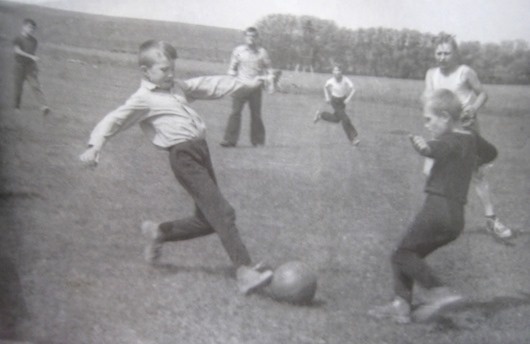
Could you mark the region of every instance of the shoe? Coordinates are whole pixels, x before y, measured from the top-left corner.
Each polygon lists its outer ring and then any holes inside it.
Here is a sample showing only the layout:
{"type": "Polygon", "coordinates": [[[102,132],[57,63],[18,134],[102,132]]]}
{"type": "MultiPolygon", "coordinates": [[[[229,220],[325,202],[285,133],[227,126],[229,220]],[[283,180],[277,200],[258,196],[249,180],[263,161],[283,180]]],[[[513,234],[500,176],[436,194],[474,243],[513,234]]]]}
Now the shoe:
{"type": "Polygon", "coordinates": [[[418,322],[428,322],[434,319],[444,311],[449,309],[450,306],[454,306],[464,300],[463,296],[450,290],[448,287],[437,287],[428,291],[425,297],[424,303],[422,304],[414,311],[413,316],[414,320],[418,322]]]}
{"type": "Polygon", "coordinates": [[[239,290],[243,295],[247,295],[267,285],[271,282],[274,273],[270,270],[260,271],[261,266],[257,265],[253,267],[245,266],[243,265],[238,268],[236,272],[237,285],[239,290]]]}
{"type": "Polygon", "coordinates": [[[319,110],[317,110],[314,117],[313,122],[316,123],[322,118],[321,111],[319,110]]]}
{"type": "Polygon", "coordinates": [[[159,229],[159,224],[151,221],[144,221],[141,226],[141,230],[143,235],[149,239],[149,242],[146,246],[144,250],[144,260],[151,265],[156,265],[159,261],[161,256],[162,242],[161,233],[159,229]]]}
{"type": "Polygon", "coordinates": [[[359,145],[361,141],[357,138],[354,138],[351,142],[351,143],[353,146],[357,146],[359,145]]]}
{"type": "Polygon", "coordinates": [[[403,324],[410,323],[410,312],[411,308],[409,303],[400,297],[396,297],[393,301],[385,305],[375,307],[368,311],[368,315],[374,318],[379,319],[390,319],[396,323],[403,324]]]}
{"type": "Polygon", "coordinates": [[[49,114],[51,110],[50,109],[48,106],[42,106],[41,109],[42,114],[45,116],[49,114]]]}
{"type": "Polygon", "coordinates": [[[506,226],[502,223],[501,224],[500,220],[496,217],[492,218],[487,218],[486,225],[487,230],[497,237],[502,239],[506,239],[512,237],[513,233],[511,229],[506,226]]]}
{"type": "Polygon", "coordinates": [[[237,145],[234,143],[232,143],[225,140],[224,139],[221,143],[220,141],[220,146],[227,148],[235,147],[237,145]]]}

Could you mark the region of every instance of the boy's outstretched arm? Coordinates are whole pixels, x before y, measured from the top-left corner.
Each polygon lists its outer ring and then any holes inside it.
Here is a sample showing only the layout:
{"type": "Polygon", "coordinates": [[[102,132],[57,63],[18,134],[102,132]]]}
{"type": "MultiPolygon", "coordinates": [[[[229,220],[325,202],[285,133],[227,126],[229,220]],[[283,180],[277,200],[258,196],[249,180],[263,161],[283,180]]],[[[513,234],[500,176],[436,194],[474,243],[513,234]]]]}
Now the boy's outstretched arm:
{"type": "Polygon", "coordinates": [[[209,100],[222,98],[228,95],[235,96],[250,92],[262,86],[264,82],[262,77],[258,77],[252,80],[245,80],[229,75],[217,75],[215,76],[201,76],[190,79],[177,81],[179,85],[183,90],[188,100],[209,100]]]}

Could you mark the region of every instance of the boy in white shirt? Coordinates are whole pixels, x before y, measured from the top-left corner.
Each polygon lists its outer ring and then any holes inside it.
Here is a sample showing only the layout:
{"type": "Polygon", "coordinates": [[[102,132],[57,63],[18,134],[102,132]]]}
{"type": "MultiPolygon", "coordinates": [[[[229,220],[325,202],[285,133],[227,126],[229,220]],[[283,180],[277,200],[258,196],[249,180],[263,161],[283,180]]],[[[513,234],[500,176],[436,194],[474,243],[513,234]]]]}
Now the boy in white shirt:
{"type": "Polygon", "coordinates": [[[359,135],[345,111],[346,106],[350,101],[355,93],[355,89],[352,81],[348,77],[343,76],[341,68],[338,66],[333,67],[333,77],[331,78],[325,83],[324,90],[325,101],[333,107],[335,113],[317,110],[314,120],[315,123],[322,119],[331,122],[336,123],[341,122],[344,130],[351,144],[355,146],[359,144],[360,140],[356,137],[359,135]]]}
{"type": "Polygon", "coordinates": [[[106,115],[96,126],[90,136],[89,147],[79,158],[87,165],[97,165],[101,149],[109,138],[137,123],[157,147],[168,151],[171,169],[181,185],[192,197],[195,203],[195,215],[186,218],[158,223],[147,221],[141,225],[142,232],[150,239],[145,251],[145,259],[153,265],[159,261],[163,242],[178,241],[187,240],[215,233],[220,237],[223,246],[236,269],[237,284],[241,293],[247,294],[269,283],[272,277],[272,271],[260,271],[257,266],[253,266],[247,249],[242,241],[235,223],[235,211],[222,194],[218,186],[205,137],[206,129],[204,121],[188,104],[188,98],[213,99],[245,88],[229,77],[222,79],[213,76],[211,83],[207,78],[197,78],[190,81],[179,81],[174,79],[174,65],[177,55],[175,48],[163,41],[150,40],[140,45],[139,64],[143,76],[140,88],[123,105],[106,115]],[[228,87],[224,84],[222,80],[228,80],[228,87]]]}

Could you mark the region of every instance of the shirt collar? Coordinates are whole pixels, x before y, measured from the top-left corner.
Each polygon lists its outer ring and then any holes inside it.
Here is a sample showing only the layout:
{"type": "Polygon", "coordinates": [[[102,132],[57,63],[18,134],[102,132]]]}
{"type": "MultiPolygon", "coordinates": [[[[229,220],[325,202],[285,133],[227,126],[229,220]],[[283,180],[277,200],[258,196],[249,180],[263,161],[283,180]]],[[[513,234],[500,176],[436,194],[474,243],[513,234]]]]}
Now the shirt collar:
{"type": "Polygon", "coordinates": [[[141,87],[148,89],[150,91],[151,91],[155,90],[158,86],[150,81],[146,79],[142,79],[141,82],[141,87]]]}
{"type": "Polygon", "coordinates": [[[245,51],[246,50],[254,53],[259,52],[260,48],[260,46],[258,45],[254,46],[253,48],[246,44],[244,44],[245,51]]]}

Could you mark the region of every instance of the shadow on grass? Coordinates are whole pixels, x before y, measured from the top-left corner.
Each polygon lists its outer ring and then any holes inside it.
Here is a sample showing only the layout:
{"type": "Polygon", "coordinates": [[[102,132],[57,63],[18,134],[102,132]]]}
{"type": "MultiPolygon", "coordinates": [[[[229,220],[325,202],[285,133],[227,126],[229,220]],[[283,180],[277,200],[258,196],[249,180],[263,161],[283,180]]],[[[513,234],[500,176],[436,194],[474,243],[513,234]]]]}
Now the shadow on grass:
{"type": "Polygon", "coordinates": [[[300,149],[310,147],[317,147],[323,149],[329,149],[342,146],[346,146],[351,145],[345,138],[343,143],[339,143],[334,142],[328,143],[323,143],[317,142],[310,145],[302,144],[267,144],[258,146],[239,144],[233,147],[224,147],[219,149],[228,150],[235,150],[239,151],[246,150],[252,151],[252,150],[256,151],[274,149],[300,149]]]}
{"type": "Polygon", "coordinates": [[[169,275],[180,273],[184,273],[199,272],[204,273],[208,275],[214,275],[226,277],[234,277],[234,271],[233,267],[227,266],[182,266],[176,265],[169,263],[161,263],[152,267],[155,272],[164,274],[169,275]]]}
{"type": "Polygon", "coordinates": [[[520,242],[522,242],[524,237],[529,237],[530,233],[524,231],[518,230],[512,230],[513,234],[510,238],[503,239],[496,236],[483,227],[477,226],[472,228],[464,230],[464,234],[475,235],[482,235],[490,237],[493,241],[497,243],[505,246],[512,247],[516,246],[520,242]]]}
{"type": "Polygon", "coordinates": [[[9,256],[0,255],[0,341],[3,339],[17,339],[17,323],[23,318],[27,318],[29,314],[27,308],[23,295],[20,279],[17,268],[13,260],[9,256]]]}
{"type": "MultiPolygon", "coordinates": [[[[180,266],[169,263],[160,263],[160,264],[150,267],[152,273],[158,273],[166,275],[171,275],[179,273],[189,273],[198,272],[212,275],[221,276],[225,278],[231,278],[235,280],[235,275],[233,267],[229,266],[180,266]]],[[[320,308],[325,305],[325,301],[317,298],[308,303],[296,304],[275,300],[272,295],[269,289],[266,287],[263,289],[258,291],[253,294],[262,297],[271,301],[286,305],[288,306],[306,308],[320,308]]]]}
{"type": "Polygon", "coordinates": [[[315,298],[309,302],[303,303],[290,303],[285,301],[281,301],[274,298],[271,291],[267,287],[262,290],[256,292],[256,295],[260,295],[259,296],[276,303],[292,307],[299,308],[315,309],[324,307],[326,303],[323,299],[315,298]]]}
{"type": "Polygon", "coordinates": [[[445,331],[452,330],[456,331],[469,330],[473,329],[475,324],[483,323],[492,318],[502,311],[530,305],[530,292],[519,292],[519,295],[511,295],[497,296],[485,301],[477,301],[469,300],[451,309],[451,316],[447,315],[441,316],[435,321],[435,331],[445,331]],[[459,317],[459,315],[465,315],[465,317],[459,317]]]}

